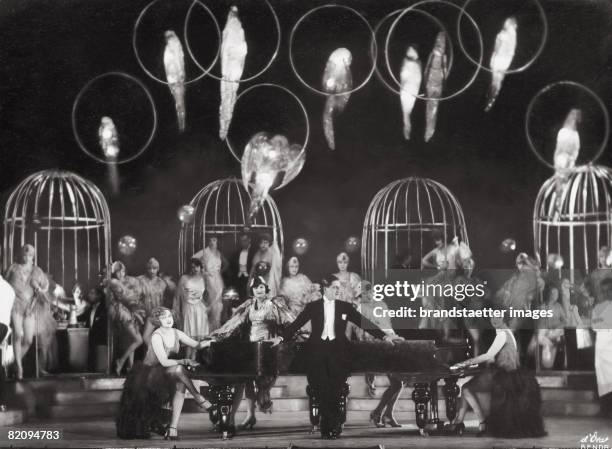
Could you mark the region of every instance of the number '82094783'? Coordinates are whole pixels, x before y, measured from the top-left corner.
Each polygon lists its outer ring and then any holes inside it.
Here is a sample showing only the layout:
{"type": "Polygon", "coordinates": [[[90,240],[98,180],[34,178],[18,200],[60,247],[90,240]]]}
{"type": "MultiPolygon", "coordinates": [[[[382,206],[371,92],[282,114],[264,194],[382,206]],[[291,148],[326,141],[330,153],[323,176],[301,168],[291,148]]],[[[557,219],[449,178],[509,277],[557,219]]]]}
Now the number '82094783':
{"type": "Polygon", "coordinates": [[[61,430],[8,430],[8,440],[57,440],[61,439],[61,430]]]}

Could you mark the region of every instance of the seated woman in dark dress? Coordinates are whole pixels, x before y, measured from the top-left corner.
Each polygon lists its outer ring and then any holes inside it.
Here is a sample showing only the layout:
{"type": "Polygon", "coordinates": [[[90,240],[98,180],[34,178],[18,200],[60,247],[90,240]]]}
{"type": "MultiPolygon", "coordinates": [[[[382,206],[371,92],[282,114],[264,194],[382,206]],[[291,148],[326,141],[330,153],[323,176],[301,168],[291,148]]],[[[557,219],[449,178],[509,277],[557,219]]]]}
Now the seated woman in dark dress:
{"type": "Polygon", "coordinates": [[[207,409],[212,405],[197,390],[188,375],[185,366],[196,366],[197,363],[189,359],[172,359],[178,355],[181,344],[194,348],[201,349],[210,345],[210,341],[197,342],[173,327],[174,322],[172,312],[165,307],[157,307],[151,314],[153,324],[158,326],[151,336],[151,344],[142,363],[136,363],[126,379],[120,403],[119,411],[116,421],[117,435],[121,438],[149,438],[151,430],[164,434],[160,429],[164,420],[162,410],[168,402],[172,401],[172,413],[170,423],[165,432],[165,439],[178,440],[177,427],[184,401],[186,388],[191,393],[199,406],[203,409],[207,409]]]}
{"type": "MultiPolygon", "coordinates": [[[[541,409],[542,402],[539,384],[532,373],[520,368],[518,351],[516,341],[504,318],[494,316],[490,321],[496,331],[496,337],[487,352],[451,367],[457,369],[485,362],[493,365],[488,369],[476,375],[463,384],[461,407],[454,421],[450,425],[453,430],[465,429],[463,421],[469,406],[471,406],[479,421],[479,436],[489,433],[497,437],[517,438],[528,437],[539,437],[545,435],[541,409]],[[486,417],[476,395],[477,392],[491,392],[491,412],[486,417]]],[[[508,318],[507,310],[504,317],[508,318]]]]}

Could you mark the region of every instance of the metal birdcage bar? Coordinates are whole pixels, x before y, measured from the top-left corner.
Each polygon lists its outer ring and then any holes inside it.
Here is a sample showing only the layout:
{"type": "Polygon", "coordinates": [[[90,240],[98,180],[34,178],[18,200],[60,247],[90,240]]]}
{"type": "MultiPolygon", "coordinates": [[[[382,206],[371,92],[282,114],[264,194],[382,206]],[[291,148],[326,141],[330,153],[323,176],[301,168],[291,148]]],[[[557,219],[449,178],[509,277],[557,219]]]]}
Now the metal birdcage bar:
{"type": "MultiPolygon", "coordinates": [[[[61,170],[45,170],[28,176],[12,192],[5,206],[3,225],[4,232],[2,245],[4,273],[14,261],[21,248],[26,244],[31,244],[35,249],[35,263],[57,283],[69,289],[76,280],[82,285],[93,286],[99,282],[99,274],[109,266],[111,258],[111,225],[109,208],[102,193],[95,184],[74,173],[61,170]]],[[[36,374],[39,375],[38,356],[38,338],[36,338],[36,374]]],[[[109,339],[108,365],[109,367],[112,344],[109,339]]],[[[35,323],[38,329],[38,315],[35,323]]]]}
{"type": "Polygon", "coordinates": [[[383,270],[386,276],[393,262],[392,257],[404,251],[410,251],[412,258],[419,257],[419,262],[429,250],[426,246],[432,231],[439,230],[442,234],[445,243],[450,242],[455,236],[469,246],[464,216],[460,204],[451,192],[443,185],[431,179],[414,177],[409,177],[392,182],[382,189],[374,196],[366,214],[363,227],[361,260],[363,276],[373,282],[376,271],[383,270]]]}
{"type": "Polygon", "coordinates": [[[238,237],[247,227],[251,233],[268,232],[277,243],[283,255],[283,235],[281,218],[277,206],[272,198],[268,197],[253,220],[249,224],[248,217],[251,197],[239,179],[233,177],[212,182],[200,190],[189,203],[194,209],[193,220],[189,223],[182,223],[179,239],[179,273],[184,273],[189,259],[194,254],[203,249],[208,238],[214,236],[219,238],[219,247],[222,252],[225,246],[233,245],[229,251],[238,244],[238,237]]]}
{"type": "Polygon", "coordinates": [[[612,242],[612,169],[604,166],[588,164],[574,168],[565,181],[562,189],[557,188],[558,177],[554,176],[545,181],[540,189],[535,202],[533,216],[534,246],[535,254],[544,262],[550,254],[559,254],[563,257],[565,268],[569,269],[572,283],[578,270],[583,275],[598,267],[598,252],[604,246],[609,246],[612,242]],[[556,198],[561,191],[560,203],[556,198]]]}

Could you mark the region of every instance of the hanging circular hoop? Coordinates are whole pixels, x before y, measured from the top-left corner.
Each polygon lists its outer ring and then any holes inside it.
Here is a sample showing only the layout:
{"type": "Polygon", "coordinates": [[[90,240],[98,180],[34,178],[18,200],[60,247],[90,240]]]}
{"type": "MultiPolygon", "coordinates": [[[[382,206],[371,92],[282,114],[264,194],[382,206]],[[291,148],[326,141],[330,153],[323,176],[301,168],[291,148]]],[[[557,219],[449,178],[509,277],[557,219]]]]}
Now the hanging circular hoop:
{"type": "MultiPolygon", "coordinates": [[[[509,69],[502,72],[507,75],[524,71],[532,65],[542,53],[548,38],[548,23],[545,12],[539,0],[533,0],[542,22],[543,29],[540,43],[534,55],[526,63],[519,67],[514,69],[509,69]]],[[[459,46],[462,52],[471,62],[487,72],[492,72],[490,69],[482,65],[482,58],[480,58],[480,62],[475,60],[467,51],[464,46],[461,33],[461,22],[464,14],[469,16],[466,10],[468,5],[474,0],[467,0],[463,7],[462,7],[457,20],[457,30],[459,46]]]]}
{"type": "Polygon", "coordinates": [[[148,147],[152,141],[157,129],[157,115],[155,103],[151,94],[143,83],[143,82],[133,76],[123,72],[107,72],[93,78],[85,84],[78,94],[73,105],[71,117],[73,132],[76,141],[80,148],[88,155],[97,161],[109,165],[117,165],[127,163],[139,157],[148,147]],[[143,90],[147,97],[151,106],[153,120],[153,124],[151,132],[145,144],[133,155],[127,158],[111,162],[89,151],[81,139],[78,133],[76,123],[76,118],[79,102],[84,94],[90,86],[99,80],[110,76],[117,76],[128,80],[137,84],[143,90]]]}
{"type": "MultiPolygon", "coordinates": [[[[390,68],[389,53],[389,44],[394,30],[399,22],[406,14],[422,5],[431,3],[442,4],[449,6],[458,10],[462,10],[460,7],[446,0],[421,0],[405,9],[399,15],[392,24],[387,35],[385,46],[385,55],[387,70],[398,85],[400,84],[390,68]]],[[[459,95],[469,88],[475,81],[479,71],[478,65],[473,75],[462,88],[451,94],[438,98],[433,98],[420,95],[416,96],[417,98],[425,100],[436,100],[441,101],[451,99],[459,95]]],[[[477,24],[469,13],[465,12],[465,14],[471,22],[477,32],[480,51],[479,61],[482,62],[484,53],[484,46],[481,32],[477,24]]]]}
{"type": "Polygon", "coordinates": [[[326,4],[312,9],[302,15],[293,27],[290,34],[289,45],[289,59],[292,70],[300,82],[311,91],[319,95],[328,96],[333,95],[310,85],[301,77],[296,68],[293,57],[293,43],[295,34],[299,26],[307,17],[320,10],[332,8],[337,8],[347,10],[359,18],[366,26],[370,33],[371,48],[372,54],[372,65],[365,79],[358,85],[352,89],[347,91],[341,92],[342,95],[346,95],[351,94],[359,90],[367,84],[372,77],[376,69],[377,50],[375,34],[370,24],[364,16],[353,8],[344,5],[334,4],[326,4]]]}
{"type": "MultiPolygon", "coordinates": [[[[190,80],[186,80],[184,84],[187,85],[200,80],[210,72],[218,60],[220,53],[221,32],[217,20],[211,10],[199,0],[193,0],[186,16],[184,28],[184,39],[190,56],[202,73],[190,80]],[[219,40],[219,45],[215,57],[209,66],[205,69],[194,59],[192,54],[189,49],[186,37],[187,35],[187,25],[193,8],[196,4],[204,8],[213,21],[219,40]]],[[[143,8],[135,23],[132,35],[132,44],[135,56],[138,63],[145,73],[154,80],[160,83],[168,85],[168,82],[154,75],[146,66],[142,60],[139,53],[137,43],[137,34],[138,28],[146,12],[155,4],[161,0],[153,0],[143,8]]]]}
{"type": "MultiPolygon", "coordinates": [[[[447,37],[450,35],[442,22],[430,13],[415,8],[413,11],[424,15],[437,25],[442,31],[446,33],[447,37]]],[[[403,8],[394,11],[388,14],[378,23],[374,29],[374,36],[376,37],[382,25],[391,18],[403,11],[403,8]]],[[[388,89],[397,94],[400,95],[400,89],[397,90],[386,81],[378,68],[378,64],[375,64],[375,70],[377,77],[388,89]]],[[[454,47],[449,36],[448,41],[450,47],[449,66],[448,71],[451,72],[454,61],[454,47]]],[[[396,78],[390,73],[393,79],[399,86],[400,84],[396,78]]],[[[420,98],[422,97],[416,94],[415,98],[420,98]]]]}
{"type": "MultiPolygon", "coordinates": [[[[263,83],[251,86],[250,86],[239,94],[236,99],[236,105],[237,105],[242,96],[257,88],[266,87],[278,88],[293,97],[297,102],[304,116],[306,129],[303,146],[298,156],[298,159],[302,157],[308,143],[310,134],[310,126],[307,111],[303,103],[292,91],[285,87],[274,83],[263,83]]],[[[241,163],[241,159],[237,154],[232,145],[229,138],[229,129],[228,134],[225,140],[229,150],[237,161],[241,163]]],[[[230,128],[231,130],[231,123],[230,128]]]]}
{"type": "Polygon", "coordinates": [[[540,96],[560,86],[571,86],[581,90],[593,98],[603,113],[604,119],[604,137],[598,150],[591,160],[584,164],[594,163],[601,157],[607,145],[610,132],[610,120],[608,112],[605,105],[599,96],[593,91],[584,85],[577,82],[567,80],[563,80],[547,85],[536,94],[529,103],[526,114],[525,123],[525,132],[529,146],[532,151],[540,161],[550,168],[555,170],[554,165],[547,161],[537,149],[531,135],[529,130],[533,108],[536,102],[540,96]]]}
{"type": "MultiPolygon", "coordinates": [[[[264,0],[270,10],[275,23],[277,38],[274,51],[266,65],[258,72],[251,76],[247,77],[243,77],[239,80],[230,82],[236,83],[240,83],[252,81],[260,76],[269,69],[277,57],[281,43],[281,28],[279,19],[275,10],[269,1],[270,0],[264,0]]],[[[207,76],[219,81],[228,81],[223,79],[223,77],[215,75],[210,71],[215,64],[219,56],[221,44],[220,45],[215,60],[208,70],[205,70],[196,59],[190,47],[188,37],[187,39],[188,23],[192,9],[190,7],[185,24],[185,30],[184,37],[187,51],[196,66],[205,71],[207,76]]],[[[221,33],[219,31],[220,39],[221,42],[221,33]]],[[[219,29],[218,24],[217,27],[219,29]]]]}

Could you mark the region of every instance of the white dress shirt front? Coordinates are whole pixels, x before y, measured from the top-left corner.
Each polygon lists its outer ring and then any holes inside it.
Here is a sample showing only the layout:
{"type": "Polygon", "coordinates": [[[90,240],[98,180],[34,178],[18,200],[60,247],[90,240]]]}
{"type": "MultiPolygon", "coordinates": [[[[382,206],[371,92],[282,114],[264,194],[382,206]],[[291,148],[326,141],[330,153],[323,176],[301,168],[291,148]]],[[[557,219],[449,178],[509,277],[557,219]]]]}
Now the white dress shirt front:
{"type": "Polygon", "coordinates": [[[324,312],[324,323],[323,332],[321,337],[323,340],[327,340],[331,341],[335,339],[334,325],[335,315],[335,300],[330,300],[325,297],[323,298],[324,312]]]}
{"type": "Polygon", "coordinates": [[[249,274],[247,269],[248,261],[248,256],[249,250],[248,248],[246,249],[242,249],[239,256],[239,270],[238,277],[249,277],[249,274]]]}

